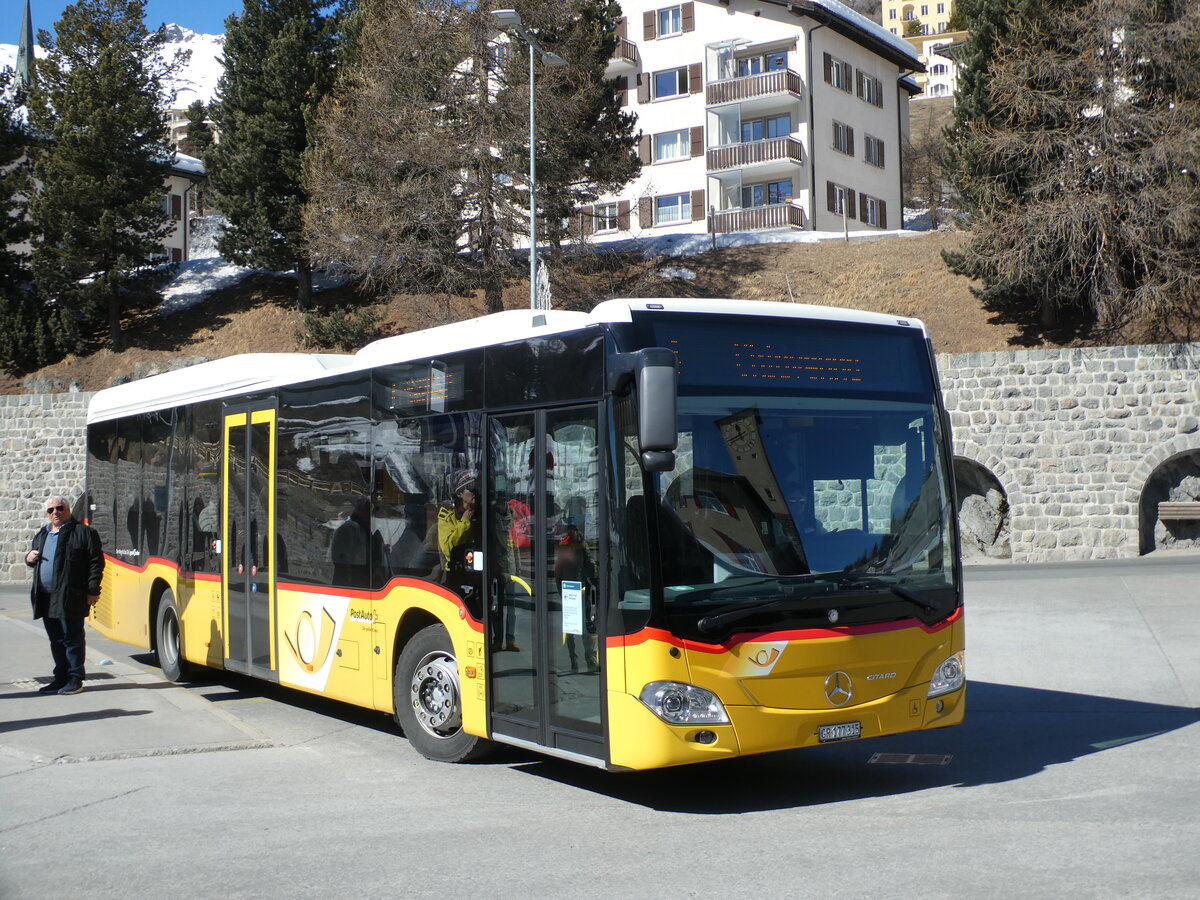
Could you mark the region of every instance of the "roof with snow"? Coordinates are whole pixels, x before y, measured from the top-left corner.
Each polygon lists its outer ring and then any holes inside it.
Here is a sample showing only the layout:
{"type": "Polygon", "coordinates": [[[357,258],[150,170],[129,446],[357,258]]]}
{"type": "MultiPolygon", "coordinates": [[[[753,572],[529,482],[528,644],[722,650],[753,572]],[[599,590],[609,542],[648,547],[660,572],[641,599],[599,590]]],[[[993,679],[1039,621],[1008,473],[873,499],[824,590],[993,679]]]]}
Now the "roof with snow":
{"type": "Polygon", "coordinates": [[[783,7],[799,15],[805,15],[826,25],[838,33],[872,50],[886,59],[904,68],[925,71],[915,50],[907,41],[837,0],[762,0],[783,7]]]}

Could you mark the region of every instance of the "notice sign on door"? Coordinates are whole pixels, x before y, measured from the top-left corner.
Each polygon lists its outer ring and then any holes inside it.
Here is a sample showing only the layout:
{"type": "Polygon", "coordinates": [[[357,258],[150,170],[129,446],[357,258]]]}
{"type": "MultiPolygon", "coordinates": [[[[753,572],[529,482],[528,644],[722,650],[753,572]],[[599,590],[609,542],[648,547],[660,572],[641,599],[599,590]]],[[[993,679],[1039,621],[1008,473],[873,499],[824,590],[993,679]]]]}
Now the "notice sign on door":
{"type": "Polygon", "coordinates": [[[562,628],[563,634],[583,635],[584,631],[584,593],[582,581],[561,581],[562,614],[562,628]]]}

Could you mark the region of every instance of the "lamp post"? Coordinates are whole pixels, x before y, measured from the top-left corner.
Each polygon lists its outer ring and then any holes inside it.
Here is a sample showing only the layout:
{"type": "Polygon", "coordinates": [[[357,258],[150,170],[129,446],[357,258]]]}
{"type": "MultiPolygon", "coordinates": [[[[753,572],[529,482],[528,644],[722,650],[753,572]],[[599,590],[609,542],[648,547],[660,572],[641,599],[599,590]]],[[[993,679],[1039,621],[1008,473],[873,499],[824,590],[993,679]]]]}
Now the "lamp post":
{"type": "Polygon", "coordinates": [[[537,286],[538,264],[537,256],[536,143],[535,64],[537,56],[547,67],[562,67],[568,65],[567,60],[551,52],[543,50],[534,38],[525,30],[520,14],[511,8],[491,11],[501,29],[519,36],[529,45],[529,204],[530,226],[530,309],[537,309],[537,286]]]}

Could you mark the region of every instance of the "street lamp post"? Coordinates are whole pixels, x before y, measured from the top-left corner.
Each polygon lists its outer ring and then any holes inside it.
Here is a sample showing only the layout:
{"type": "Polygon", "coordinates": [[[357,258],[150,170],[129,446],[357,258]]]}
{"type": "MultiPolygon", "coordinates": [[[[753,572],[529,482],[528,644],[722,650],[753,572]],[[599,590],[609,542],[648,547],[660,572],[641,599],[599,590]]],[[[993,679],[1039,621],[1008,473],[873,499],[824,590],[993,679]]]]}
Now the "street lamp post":
{"type": "Polygon", "coordinates": [[[520,15],[516,10],[503,9],[491,11],[497,23],[503,30],[519,35],[529,46],[529,204],[530,226],[530,309],[537,309],[537,281],[538,271],[537,248],[536,115],[535,92],[535,63],[537,56],[547,67],[562,67],[567,65],[567,61],[556,54],[543,50],[537,42],[525,29],[520,15]]]}

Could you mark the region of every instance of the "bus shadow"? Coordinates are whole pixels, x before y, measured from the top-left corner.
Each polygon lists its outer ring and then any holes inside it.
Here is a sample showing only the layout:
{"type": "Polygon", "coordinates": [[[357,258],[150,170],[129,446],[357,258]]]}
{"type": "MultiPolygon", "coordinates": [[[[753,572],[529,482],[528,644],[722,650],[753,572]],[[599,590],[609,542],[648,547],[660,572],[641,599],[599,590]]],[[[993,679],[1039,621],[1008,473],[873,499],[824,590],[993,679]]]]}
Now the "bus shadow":
{"type": "Polygon", "coordinates": [[[957,727],[736,759],[725,762],[625,774],[604,773],[554,760],[515,766],[526,773],[658,810],[699,814],[727,814],[813,806],[857,799],[910,793],[937,787],[965,787],[1019,780],[1053,766],[1180,729],[1200,721],[1198,709],[990,683],[970,682],[966,722],[957,727]]]}

